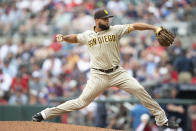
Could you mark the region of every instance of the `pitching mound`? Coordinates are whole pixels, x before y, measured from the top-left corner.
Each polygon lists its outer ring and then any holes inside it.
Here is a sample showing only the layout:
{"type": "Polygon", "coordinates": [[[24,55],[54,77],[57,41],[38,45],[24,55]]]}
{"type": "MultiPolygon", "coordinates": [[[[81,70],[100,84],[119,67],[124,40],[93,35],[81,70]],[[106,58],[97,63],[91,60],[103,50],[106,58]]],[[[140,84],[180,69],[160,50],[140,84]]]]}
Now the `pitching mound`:
{"type": "Polygon", "coordinates": [[[55,123],[43,122],[36,122],[20,121],[1,121],[0,124],[0,130],[3,131],[118,131],[116,130],[106,129],[100,128],[83,126],[71,125],[55,123]]]}

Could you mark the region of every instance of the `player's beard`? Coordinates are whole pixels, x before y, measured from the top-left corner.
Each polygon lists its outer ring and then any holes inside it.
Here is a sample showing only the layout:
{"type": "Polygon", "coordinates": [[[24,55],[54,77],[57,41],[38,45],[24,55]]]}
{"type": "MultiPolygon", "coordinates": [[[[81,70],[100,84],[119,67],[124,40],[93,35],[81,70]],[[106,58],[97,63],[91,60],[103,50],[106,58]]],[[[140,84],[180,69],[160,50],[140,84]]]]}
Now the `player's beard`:
{"type": "Polygon", "coordinates": [[[108,30],[109,28],[109,26],[99,23],[99,28],[102,30],[108,30]]]}

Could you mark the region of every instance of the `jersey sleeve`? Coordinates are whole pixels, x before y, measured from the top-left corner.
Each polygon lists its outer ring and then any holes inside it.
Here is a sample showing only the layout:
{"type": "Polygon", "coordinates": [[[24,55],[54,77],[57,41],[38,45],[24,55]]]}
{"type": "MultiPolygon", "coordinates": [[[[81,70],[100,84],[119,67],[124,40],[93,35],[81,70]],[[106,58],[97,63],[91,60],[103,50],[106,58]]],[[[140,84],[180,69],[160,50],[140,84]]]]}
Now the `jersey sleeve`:
{"type": "Polygon", "coordinates": [[[123,25],[117,25],[115,26],[118,31],[117,31],[119,38],[120,38],[129,33],[132,31],[131,28],[132,30],[131,25],[132,24],[125,24],[123,25]]]}
{"type": "Polygon", "coordinates": [[[77,34],[77,39],[78,43],[82,44],[86,44],[86,33],[84,32],[82,33],[77,34]]]}

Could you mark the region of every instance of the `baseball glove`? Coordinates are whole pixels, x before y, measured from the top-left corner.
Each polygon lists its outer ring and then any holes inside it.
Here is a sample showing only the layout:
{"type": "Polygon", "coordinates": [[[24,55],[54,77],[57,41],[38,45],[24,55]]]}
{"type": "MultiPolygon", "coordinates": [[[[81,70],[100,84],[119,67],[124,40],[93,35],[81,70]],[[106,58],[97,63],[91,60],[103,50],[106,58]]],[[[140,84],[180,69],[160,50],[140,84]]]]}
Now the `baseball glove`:
{"type": "Polygon", "coordinates": [[[156,37],[161,46],[167,47],[171,45],[174,41],[175,37],[174,34],[173,34],[168,30],[163,27],[160,27],[156,30],[155,35],[156,33],[156,37]]]}

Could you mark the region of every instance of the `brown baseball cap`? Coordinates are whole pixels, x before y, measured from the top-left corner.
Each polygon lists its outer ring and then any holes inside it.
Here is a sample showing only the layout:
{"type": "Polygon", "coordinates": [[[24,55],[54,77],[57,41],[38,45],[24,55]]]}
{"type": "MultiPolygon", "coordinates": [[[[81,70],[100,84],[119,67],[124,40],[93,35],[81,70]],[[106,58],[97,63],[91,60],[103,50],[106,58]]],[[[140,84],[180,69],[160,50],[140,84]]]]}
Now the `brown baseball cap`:
{"type": "Polygon", "coordinates": [[[113,17],[112,15],[109,15],[108,11],[105,9],[97,9],[94,14],[94,19],[108,18],[113,17]]]}

